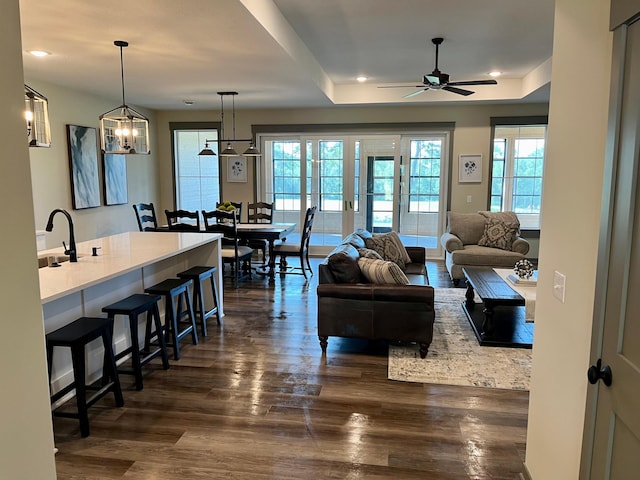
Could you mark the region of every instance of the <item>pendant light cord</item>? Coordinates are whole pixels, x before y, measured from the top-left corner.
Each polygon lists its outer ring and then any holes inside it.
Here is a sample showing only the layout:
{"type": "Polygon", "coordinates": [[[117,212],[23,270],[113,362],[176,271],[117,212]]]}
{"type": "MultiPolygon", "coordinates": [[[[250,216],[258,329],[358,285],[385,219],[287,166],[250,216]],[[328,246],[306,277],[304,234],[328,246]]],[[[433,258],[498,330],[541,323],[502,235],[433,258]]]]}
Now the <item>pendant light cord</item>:
{"type": "Polygon", "coordinates": [[[224,99],[223,101],[224,96],[222,94],[220,95],[221,99],[221,134],[222,138],[221,141],[223,142],[225,141],[224,132],[224,99]]]}

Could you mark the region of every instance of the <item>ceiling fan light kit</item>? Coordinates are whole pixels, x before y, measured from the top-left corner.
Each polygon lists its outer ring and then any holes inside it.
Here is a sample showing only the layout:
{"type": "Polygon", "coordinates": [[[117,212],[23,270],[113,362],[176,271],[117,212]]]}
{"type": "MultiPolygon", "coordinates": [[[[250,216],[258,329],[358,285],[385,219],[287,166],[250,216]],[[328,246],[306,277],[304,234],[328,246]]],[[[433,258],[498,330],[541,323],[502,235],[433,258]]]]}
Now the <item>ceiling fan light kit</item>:
{"type": "MultiPolygon", "coordinates": [[[[418,91],[407,94],[402,98],[410,98],[423,93],[428,90],[443,90],[460,95],[468,96],[476,92],[467,89],[457,88],[461,86],[488,85],[496,85],[497,81],[493,79],[449,82],[450,75],[442,72],[438,69],[439,51],[439,47],[445,40],[441,37],[436,37],[431,40],[436,49],[435,56],[435,68],[431,73],[423,76],[423,85],[416,85],[415,88],[421,88],[418,91]]],[[[410,86],[382,86],[378,88],[407,88],[410,86]]]]}

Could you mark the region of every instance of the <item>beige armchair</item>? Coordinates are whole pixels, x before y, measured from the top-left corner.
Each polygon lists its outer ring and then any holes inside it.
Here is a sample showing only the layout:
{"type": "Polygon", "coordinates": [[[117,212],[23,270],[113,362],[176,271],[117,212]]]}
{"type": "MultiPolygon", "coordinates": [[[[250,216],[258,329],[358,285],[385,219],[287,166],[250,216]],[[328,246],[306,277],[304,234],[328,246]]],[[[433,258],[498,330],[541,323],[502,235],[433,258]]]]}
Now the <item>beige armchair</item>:
{"type": "Polygon", "coordinates": [[[526,240],[520,237],[520,226],[517,216],[512,212],[487,212],[465,213],[447,212],[447,228],[440,240],[445,252],[445,264],[454,285],[458,285],[460,280],[465,278],[461,269],[466,266],[486,266],[496,268],[511,268],[528,253],[530,246],[526,240]]]}

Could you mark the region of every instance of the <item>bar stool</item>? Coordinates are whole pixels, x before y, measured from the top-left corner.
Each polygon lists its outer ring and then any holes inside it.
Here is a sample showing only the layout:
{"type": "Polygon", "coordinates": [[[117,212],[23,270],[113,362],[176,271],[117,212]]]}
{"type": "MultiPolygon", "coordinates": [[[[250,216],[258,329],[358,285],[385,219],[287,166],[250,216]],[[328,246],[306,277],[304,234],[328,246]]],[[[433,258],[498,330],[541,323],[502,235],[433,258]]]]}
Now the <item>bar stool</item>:
{"type": "Polygon", "coordinates": [[[135,379],[136,390],[143,390],[142,367],[160,355],[164,370],[169,369],[169,363],[159,311],[158,304],[162,297],[158,295],[134,294],[126,298],[103,308],[102,311],[108,314],[108,318],[114,320],[116,315],[124,315],[128,316],[131,341],[131,346],[116,354],[115,357],[116,361],[129,354],[132,356],[132,369],[118,368],[118,373],[134,375],[135,379]],[[141,313],[146,313],[146,323],[144,348],[140,349],[138,334],[138,318],[141,313]],[[151,341],[157,336],[157,348],[151,351],[151,341]],[[152,324],[156,326],[152,333],[152,324]]]}
{"type": "Polygon", "coordinates": [[[116,407],[122,407],[124,402],[116,367],[112,344],[113,319],[104,318],[82,317],[46,335],[46,342],[49,380],[51,383],[51,377],[53,354],[54,347],[67,347],[71,349],[74,381],[50,397],[52,404],[75,388],[76,392],[77,413],[73,412],[51,412],[56,416],[79,419],[81,436],[85,437],[89,436],[88,408],[110,391],[114,393],[116,407]],[[85,346],[92,341],[102,337],[104,349],[103,374],[100,385],[86,385],[85,346]],[[91,397],[87,398],[87,391],[96,391],[91,397]]]}
{"type": "Polygon", "coordinates": [[[178,278],[189,279],[194,282],[193,291],[193,310],[195,315],[199,317],[202,336],[207,336],[207,329],[206,320],[214,314],[217,316],[217,322],[220,326],[220,315],[218,307],[218,295],[214,277],[218,267],[212,266],[195,266],[187,270],[177,274],[178,278]],[[204,293],[205,287],[205,283],[208,278],[210,280],[213,302],[213,306],[210,310],[206,310],[204,293]]]}
{"type": "Polygon", "coordinates": [[[193,344],[197,346],[198,340],[193,305],[191,300],[190,289],[193,284],[192,280],[174,278],[163,281],[151,287],[145,289],[146,293],[158,295],[162,295],[165,300],[165,343],[167,338],[170,337],[173,343],[166,343],[173,347],[173,355],[175,360],[179,360],[180,356],[180,342],[186,335],[191,334],[193,344]],[[183,320],[186,316],[188,320],[183,320]],[[182,330],[178,328],[184,326],[182,330]]]}

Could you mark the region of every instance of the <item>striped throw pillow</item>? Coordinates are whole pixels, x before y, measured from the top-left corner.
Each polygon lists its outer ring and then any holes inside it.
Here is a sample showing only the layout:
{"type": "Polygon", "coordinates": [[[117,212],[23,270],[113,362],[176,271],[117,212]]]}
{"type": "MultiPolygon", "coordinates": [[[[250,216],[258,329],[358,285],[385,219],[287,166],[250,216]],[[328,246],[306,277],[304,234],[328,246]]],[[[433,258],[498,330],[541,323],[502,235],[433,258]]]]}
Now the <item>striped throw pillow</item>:
{"type": "Polygon", "coordinates": [[[409,280],[399,266],[394,262],[362,257],[358,261],[358,265],[363,275],[370,283],[381,284],[409,285],[409,280]]]}

